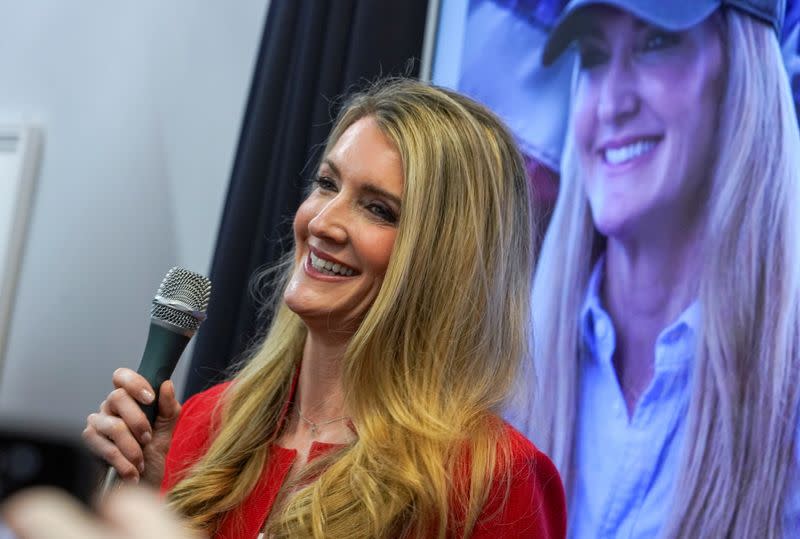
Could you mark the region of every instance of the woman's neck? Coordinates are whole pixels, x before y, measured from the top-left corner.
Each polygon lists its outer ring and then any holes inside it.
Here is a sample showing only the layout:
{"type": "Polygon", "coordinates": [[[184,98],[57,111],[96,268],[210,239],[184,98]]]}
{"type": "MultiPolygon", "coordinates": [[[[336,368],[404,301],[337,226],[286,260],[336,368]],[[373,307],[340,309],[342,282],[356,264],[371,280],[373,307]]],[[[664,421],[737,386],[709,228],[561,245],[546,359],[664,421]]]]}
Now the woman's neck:
{"type": "Polygon", "coordinates": [[[654,372],[655,354],[655,342],[660,332],[677,318],[697,298],[699,269],[702,255],[698,232],[690,233],[661,238],[657,241],[628,241],[608,238],[602,293],[602,298],[616,329],[616,348],[613,360],[622,391],[631,415],[638,399],[650,383],[654,372]]]}
{"type": "Polygon", "coordinates": [[[354,438],[348,411],[346,409],[341,376],[342,360],[348,341],[341,342],[322,338],[310,330],[305,342],[300,370],[288,419],[276,441],[279,446],[297,451],[297,458],[293,467],[293,473],[302,468],[308,460],[313,443],[346,444],[354,438]]]}
{"type": "Polygon", "coordinates": [[[321,336],[313,332],[309,332],[304,346],[302,362],[295,395],[295,406],[299,406],[299,412],[310,421],[317,423],[326,421],[334,418],[348,415],[345,409],[342,381],[342,361],[348,342],[347,340],[335,340],[321,336]]]}
{"type": "Polygon", "coordinates": [[[680,246],[670,249],[624,245],[609,239],[606,256],[602,295],[604,302],[616,325],[630,328],[655,326],[659,331],[676,318],[697,296],[699,260],[700,254],[693,244],[680,246]]]}

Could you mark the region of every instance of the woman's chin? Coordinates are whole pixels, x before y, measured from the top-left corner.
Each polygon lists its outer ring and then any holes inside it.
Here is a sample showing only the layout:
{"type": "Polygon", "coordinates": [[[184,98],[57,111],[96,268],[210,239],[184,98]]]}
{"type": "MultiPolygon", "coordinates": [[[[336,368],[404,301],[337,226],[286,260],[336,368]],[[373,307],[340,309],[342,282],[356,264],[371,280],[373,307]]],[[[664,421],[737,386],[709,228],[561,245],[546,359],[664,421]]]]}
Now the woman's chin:
{"type": "Polygon", "coordinates": [[[622,239],[637,235],[641,231],[647,220],[645,217],[645,212],[637,211],[631,211],[633,208],[621,207],[605,207],[592,212],[592,217],[595,229],[604,236],[611,238],[617,238],[622,239]]]}
{"type": "Polygon", "coordinates": [[[602,216],[599,218],[594,218],[594,224],[595,228],[601,235],[612,238],[617,237],[624,237],[629,228],[627,221],[616,216],[602,216]]]}
{"type": "Polygon", "coordinates": [[[344,332],[350,332],[354,325],[356,328],[359,324],[352,322],[352,317],[345,313],[328,305],[322,306],[315,302],[303,301],[298,298],[284,296],[284,301],[287,307],[298,316],[304,325],[311,331],[318,333],[331,333],[340,335],[344,332]]]}
{"type": "Polygon", "coordinates": [[[308,301],[307,298],[298,297],[287,292],[284,296],[284,302],[288,308],[304,321],[307,319],[312,319],[319,318],[326,315],[330,316],[330,311],[322,311],[315,302],[308,301]]]}

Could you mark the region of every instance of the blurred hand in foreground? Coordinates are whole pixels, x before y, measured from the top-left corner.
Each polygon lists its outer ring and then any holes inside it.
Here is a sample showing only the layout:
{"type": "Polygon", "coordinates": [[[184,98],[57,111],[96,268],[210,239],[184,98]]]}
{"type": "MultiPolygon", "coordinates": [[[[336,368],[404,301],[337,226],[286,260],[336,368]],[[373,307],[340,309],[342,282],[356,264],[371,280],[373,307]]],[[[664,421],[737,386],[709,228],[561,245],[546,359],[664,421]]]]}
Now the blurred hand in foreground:
{"type": "Polygon", "coordinates": [[[20,539],[41,539],[57,537],[65,539],[151,539],[155,538],[172,539],[198,539],[202,537],[184,527],[176,516],[171,514],[155,494],[140,488],[126,487],[112,493],[99,507],[97,514],[93,514],[68,495],[58,490],[47,488],[33,488],[15,495],[2,505],[2,516],[7,526],[17,534],[20,539]]]}

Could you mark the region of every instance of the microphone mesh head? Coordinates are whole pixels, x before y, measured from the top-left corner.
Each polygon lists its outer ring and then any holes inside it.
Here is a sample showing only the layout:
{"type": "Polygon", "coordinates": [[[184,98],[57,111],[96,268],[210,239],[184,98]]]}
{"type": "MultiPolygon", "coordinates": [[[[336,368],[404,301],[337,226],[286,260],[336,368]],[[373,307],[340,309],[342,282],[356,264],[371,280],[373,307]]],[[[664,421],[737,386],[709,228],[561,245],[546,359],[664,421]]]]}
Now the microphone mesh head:
{"type": "Polygon", "coordinates": [[[193,334],[204,319],[209,300],[211,288],[211,281],[204,276],[179,267],[173,267],[167,273],[158,289],[151,311],[151,318],[166,322],[193,334]],[[178,303],[173,306],[165,305],[163,301],[178,303]]]}

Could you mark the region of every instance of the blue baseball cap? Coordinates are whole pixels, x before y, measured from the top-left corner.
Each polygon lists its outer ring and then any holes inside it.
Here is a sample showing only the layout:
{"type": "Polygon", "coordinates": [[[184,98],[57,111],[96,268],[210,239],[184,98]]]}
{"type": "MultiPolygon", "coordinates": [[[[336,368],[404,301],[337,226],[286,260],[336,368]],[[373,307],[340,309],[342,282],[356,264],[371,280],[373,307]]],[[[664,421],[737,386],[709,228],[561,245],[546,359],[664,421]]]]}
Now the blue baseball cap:
{"type": "Polygon", "coordinates": [[[585,27],[585,18],[583,14],[586,7],[598,5],[612,6],[628,12],[649,23],[670,31],[678,31],[685,30],[701,22],[722,6],[735,8],[773,27],[779,36],[785,11],[785,0],[573,0],[568,3],[548,36],[542,55],[542,61],[545,66],[551,65],[578,36],[585,27]]]}

